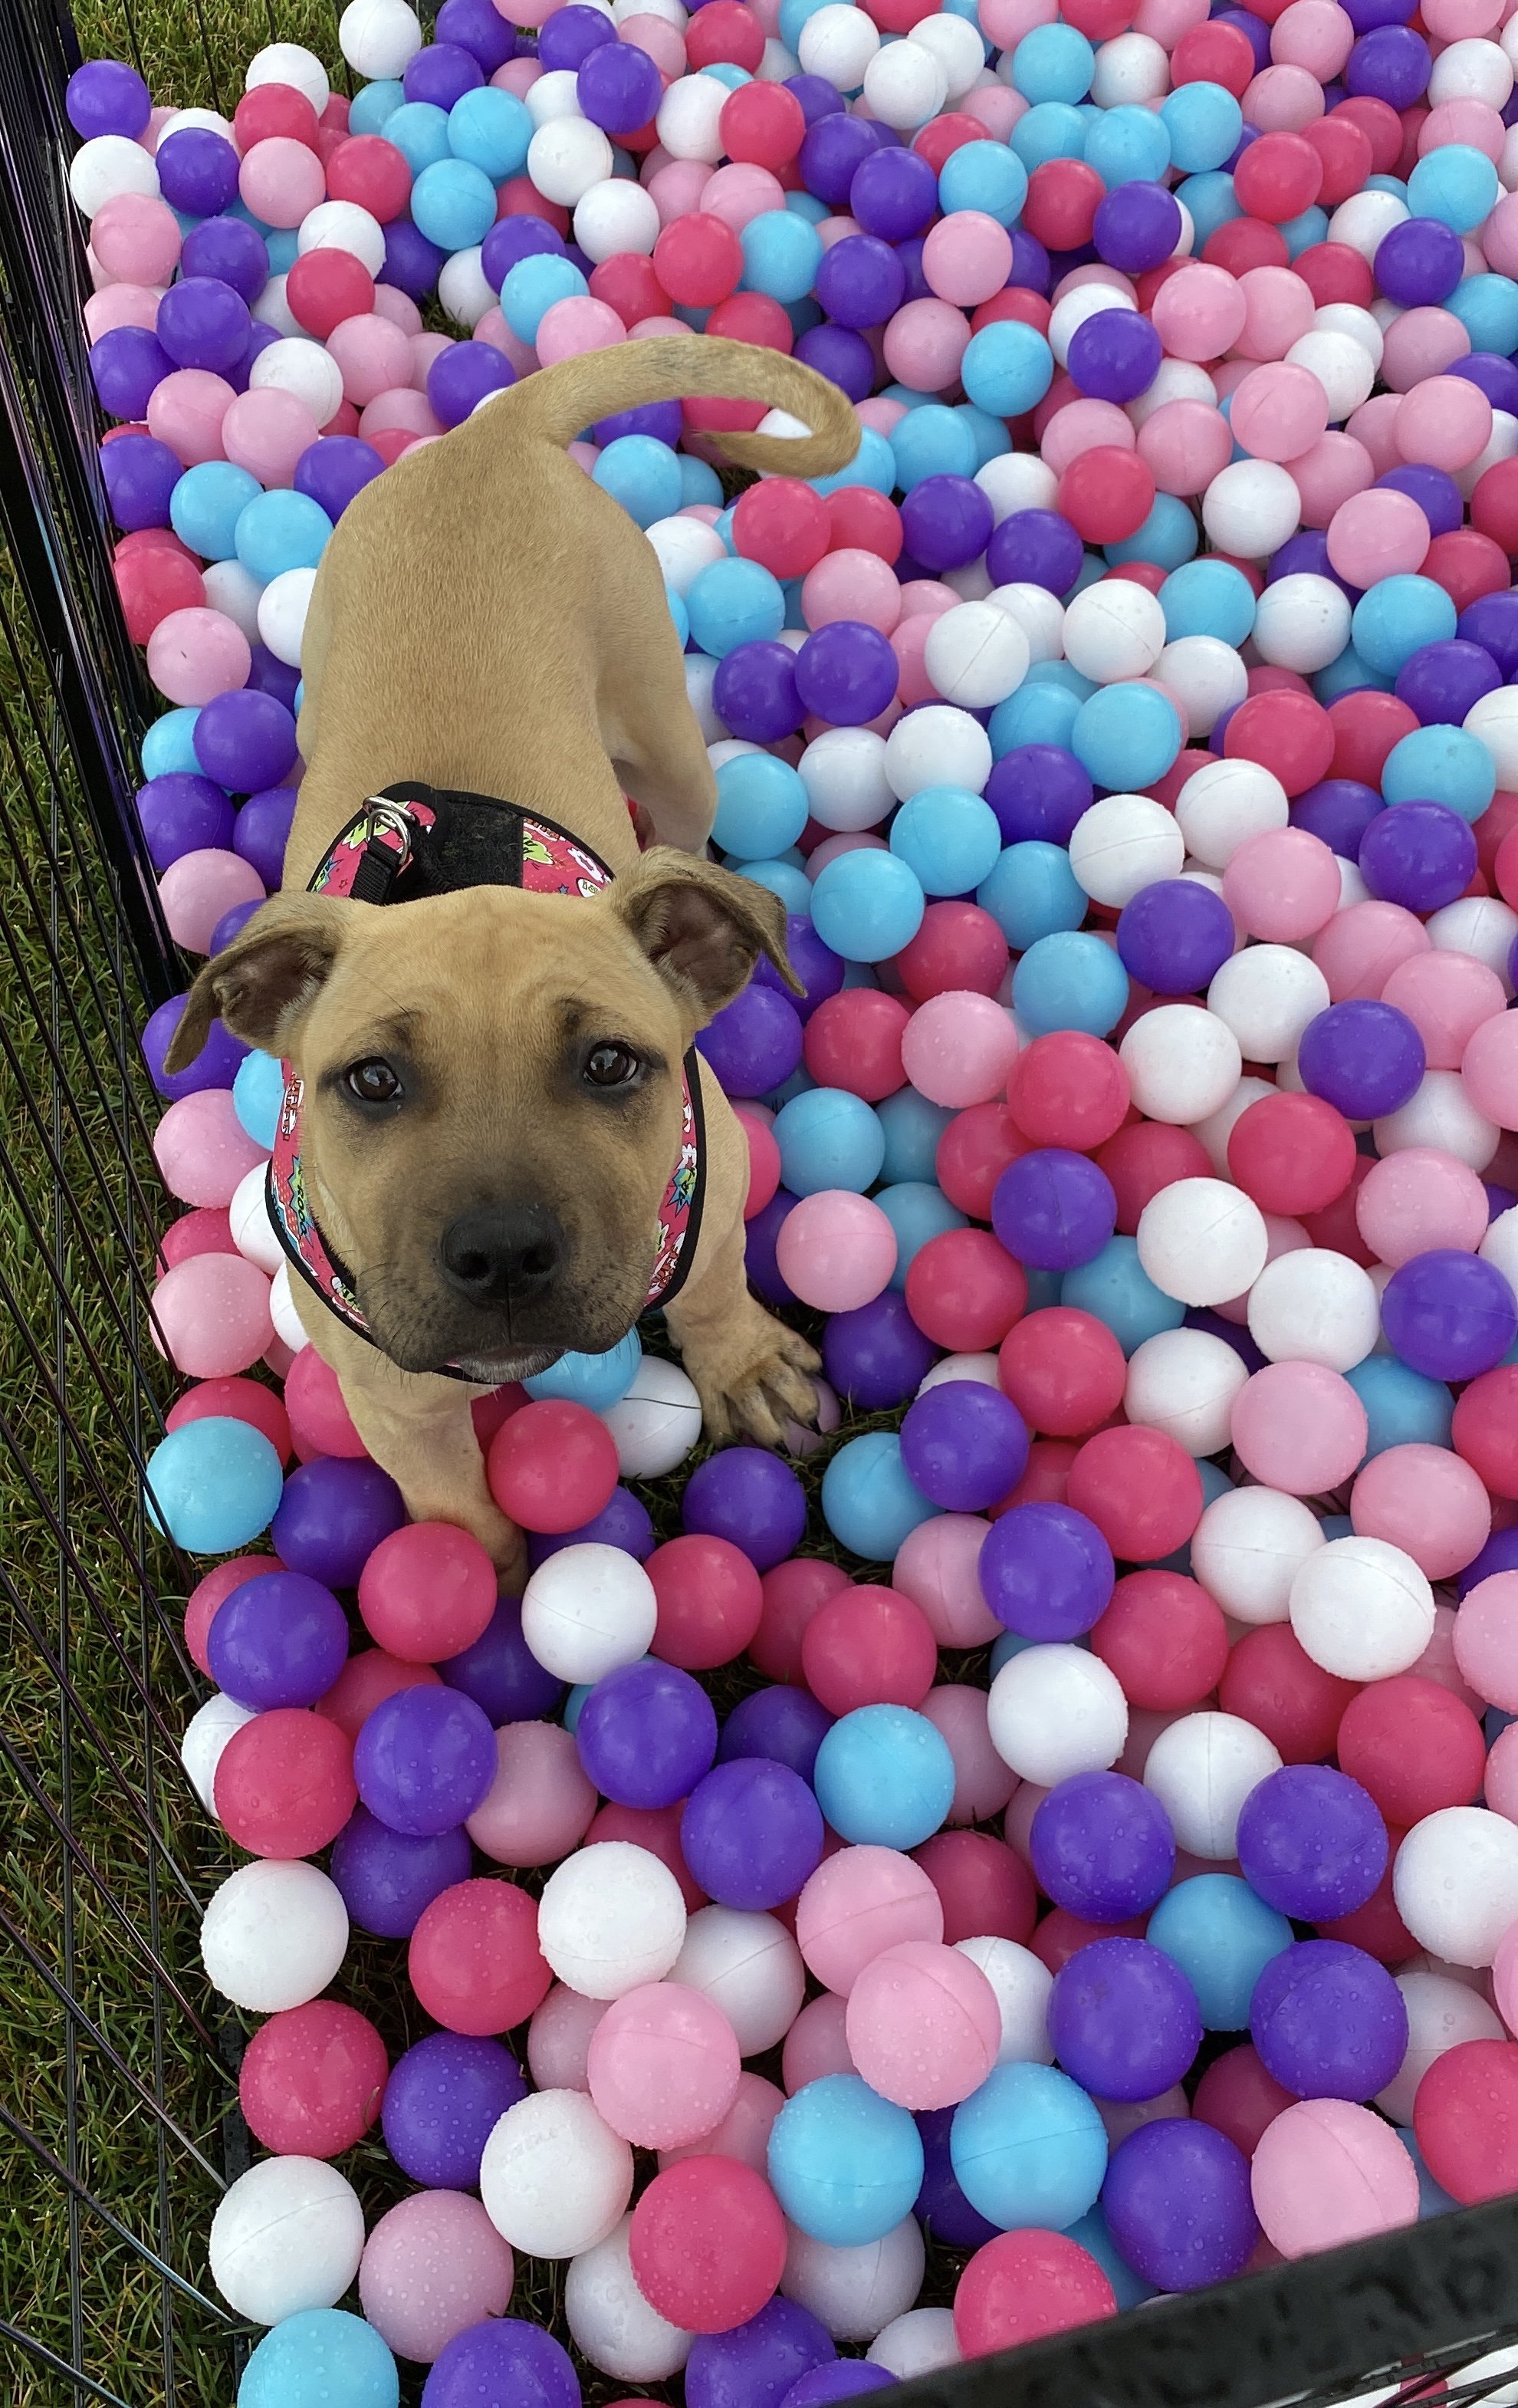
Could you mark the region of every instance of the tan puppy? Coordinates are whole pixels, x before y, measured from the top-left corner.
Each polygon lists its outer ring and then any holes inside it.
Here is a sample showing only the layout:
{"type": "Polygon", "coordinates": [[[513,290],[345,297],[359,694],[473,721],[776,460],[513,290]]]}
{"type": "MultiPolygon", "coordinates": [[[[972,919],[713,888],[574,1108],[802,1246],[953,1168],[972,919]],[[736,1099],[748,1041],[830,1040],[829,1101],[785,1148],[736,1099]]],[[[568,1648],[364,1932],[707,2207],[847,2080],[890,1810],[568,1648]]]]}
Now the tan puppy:
{"type": "MultiPolygon", "coordinates": [[[[303,1326],[335,1370],[365,1443],[398,1482],[412,1517],[451,1520],[476,1533],[508,1577],[524,1571],[523,1538],[490,1498],[468,1408],[480,1390],[544,1369],[564,1351],[603,1352],[642,1310],[658,1246],[658,1217],[682,1142],[682,1061],[695,1032],[742,987],[762,952],[783,969],[784,912],[774,896],[702,860],[716,797],[654,552],[629,517],[565,455],[566,442],[606,415],[659,399],[722,394],[780,407],[814,430],[803,437],[729,435],[720,446],[737,464],[808,476],[831,473],[854,456],[858,421],[839,391],[786,355],[731,341],[671,338],[632,342],[537,373],[363,491],[326,549],[304,637],[301,749],[308,765],[286,859],[286,886],[198,976],[169,1054],[174,1069],[194,1058],[214,1014],[250,1043],[287,1058],[302,1083],[301,1200],[347,1273],[368,1336],[344,1323],[303,1276],[291,1283],[303,1326]],[[365,800],[401,780],[507,800],[571,833],[615,875],[603,894],[534,894],[494,882],[422,896],[400,909],[304,889],[365,800]],[[657,848],[640,855],[624,794],[647,815],[657,848]]],[[[703,1068],[704,1198],[669,1326],[701,1397],[708,1433],[777,1441],[786,1415],[810,1418],[815,1354],[748,1295],[743,1269],[747,1145],[720,1091],[703,1068]]]]}

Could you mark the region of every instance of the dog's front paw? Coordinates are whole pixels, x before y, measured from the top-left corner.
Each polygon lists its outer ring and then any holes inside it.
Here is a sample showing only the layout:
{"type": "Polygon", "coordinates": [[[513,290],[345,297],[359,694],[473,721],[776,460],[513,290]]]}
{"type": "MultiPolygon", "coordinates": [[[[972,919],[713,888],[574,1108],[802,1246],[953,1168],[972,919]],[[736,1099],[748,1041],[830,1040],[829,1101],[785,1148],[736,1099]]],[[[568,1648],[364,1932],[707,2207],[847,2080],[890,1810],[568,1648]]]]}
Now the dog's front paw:
{"type": "Polygon", "coordinates": [[[501,1593],[521,1597],[530,1572],[524,1532],[497,1507],[480,1481],[481,1495],[415,1496],[408,1492],[405,1498],[412,1520],[444,1521],[465,1530],[482,1545],[495,1568],[501,1593]]]}
{"type": "Polygon", "coordinates": [[[819,1404],[813,1380],[821,1367],[820,1356],[807,1341],[750,1299],[731,1335],[685,1350],[685,1367],[700,1394],[706,1437],[718,1441],[746,1438],[770,1448],[784,1444],[788,1422],[814,1426],[819,1404]]]}

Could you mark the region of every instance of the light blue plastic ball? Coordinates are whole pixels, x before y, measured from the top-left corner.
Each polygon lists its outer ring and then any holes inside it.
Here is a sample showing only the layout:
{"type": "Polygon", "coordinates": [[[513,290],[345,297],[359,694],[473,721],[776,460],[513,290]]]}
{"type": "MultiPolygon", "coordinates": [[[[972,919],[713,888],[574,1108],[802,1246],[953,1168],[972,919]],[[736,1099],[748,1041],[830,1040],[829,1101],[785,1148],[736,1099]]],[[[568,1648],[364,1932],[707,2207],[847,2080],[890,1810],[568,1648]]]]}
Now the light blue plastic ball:
{"type": "Polygon", "coordinates": [[[426,102],[405,102],[389,115],[384,126],[384,137],[403,152],[415,179],[427,167],[451,156],[448,113],[440,108],[426,102]]]}
{"type": "Polygon", "coordinates": [[[404,86],[399,79],[383,79],[375,80],[362,87],[351,102],[349,118],[349,130],[351,135],[381,133],[392,116],[404,105],[404,86]]]}
{"type": "Polygon", "coordinates": [[[967,208],[991,217],[1003,225],[1010,227],[1024,208],[1029,184],[1024,165],[1004,143],[986,139],[968,141],[950,155],[938,176],[939,208],[945,215],[967,208]]]}
{"type": "Polygon", "coordinates": [[[850,1843],[880,1845],[905,1851],[921,1844],[942,1826],[952,1804],[955,1783],[953,1757],[946,1741],[926,1716],[896,1704],[876,1702],[842,1715],[824,1735],[813,1770],[813,1786],[825,1821],[850,1843]]]}
{"type": "Polygon", "coordinates": [[[1162,181],[1171,163],[1169,134],[1158,113],[1126,103],[1105,111],[1087,133],[1085,158],[1110,191],[1129,181],[1162,181]]]}
{"type": "Polygon", "coordinates": [[[297,229],[267,229],[264,236],[271,276],[287,275],[299,252],[297,229]]]}
{"type": "Polygon", "coordinates": [[[1419,2199],[1418,2220],[1422,2221],[1455,2212],[1458,2202],[1435,2181],[1425,2161],[1412,2128],[1396,2127],[1397,2136],[1411,2156],[1418,2179],[1419,2199]]]}
{"type": "Polygon", "coordinates": [[[1012,450],[1011,439],[1005,421],[969,401],[953,405],[953,415],[969,428],[975,441],[977,471],[991,459],[1008,454],[1012,450]]]}
{"type": "Polygon", "coordinates": [[[299,2311],[265,2331],[250,2357],[237,2389],[237,2408],[398,2408],[399,2384],[396,2361],[373,2325],[344,2310],[328,2308],[299,2311]]]}
{"type": "Polygon", "coordinates": [[[1326,707],[1344,694],[1366,689],[1391,691],[1394,682],[1391,677],[1376,673],[1366,664],[1352,643],[1344,648],[1335,662],[1312,676],[1309,681],[1315,697],[1326,707]]]}
{"type": "Polygon", "coordinates": [[[448,114],[448,140],[453,156],[483,173],[494,185],[518,175],[523,168],[535,126],[523,101],[514,93],[487,84],[463,94],[448,114]]]}
{"type": "Polygon", "coordinates": [[[425,167],[413,183],[409,203],[411,216],[418,230],[439,248],[450,253],[480,244],[495,221],[497,194],[489,176],[465,159],[451,155],[425,167]]]}
{"type": "Polygon", "coordinates": [[[782,854],[796,844],[809,816],[807,790],[797,771],[775,755],[754,750],[723,763],[716,771],[717,807],[713,829],[714,839],[725,852],[744,860],[767,860],[782,854]]]}
{"type": "Polygon", "coordinates": [[[889,1284],[899,1292],[905,1289],[908,1269],[924,1245],[935,1237],[966,1226],[966,1216],[952,1205],[932,1178],[920,1181],[903,1181],[881,1188],[873,1199],[889,1218],[897,1240],[897,1261],[889,1284]]]}
{"type": "Polygon", "coordinates": [[[1172,570],[1195,557],[1199,540],[1197,523],[1191,509],[1176,496],[1159,493],[1147,518],[1133,537],[1103,547],[1107,561],[1113,566],[1140,559],[1172,570]]]}
{"type": "Polygon", "coordinates": [[[1209,557],[1190,560],[1169,572],[1157,594],[1165,621],[1167,642],[1196,636],[1211,636],[1236,649],[1248,638],[1254,623],[1257,601],[1243,573],[1226,562],[1209,557]]]}
{"type": "Polygon", "coordinates": [[[333,532],[332,522],[317,501],[293,489],[278,489],[260,493],[247,503],[235,523],[236,556],[260,583],[265,583],[287,569],[316,566],[333,532]]]}
{"type": "Polygon", "coordinates": [[[522,342],[534,343],[542,319],[550,308],[562,299],[588,294],[589,287],[585,278],[570,260],[551,253],[536,253],[517,262],[508,271],[502,284],[500,307],[508,325],[522,342]]]}
{"type": "Polygon", "coordinates": [[[751,860],[738,866],[738,872],[780,896],[788,913],[810,918],[811,884],[804,870],[784,860],[751,860]]]}
{"type": "Polygon", "coordinates": [[[226,460],[208,460],[187,468],[179,478],[170,498],[170,521],[175,535],[203,560],[222,562],[236,556],[236,526],[243,509],[264,491],[251,473],[226,460]]]}
{"type": "Polygon", "coordinates": [[[810,293],[823,254],[823,247],[813,226],[799,211],[782,208],[765,211],[748,221],[738,236],[743,256],[742,289],[764,294],[783,303],[798,301],[810,293]]]}
{"type": "Polygon", "coordinates": [[[1008,846],[976,891],[976,902],[995,919],[1013,952],[1021,952],[1055,932],[1080,929],[1089,908],[1089,899],[1072,871],[1067,850],[1039,838],[1008,846]]]}
{"type": "Polygon", "coordinates": [[[1367,1461],[1394,1446],[1417,1443],[1449,1446],[1454,1403],[1449,1387],[1389,1355],[1372,1354],[1344,1375],[1365,1407],[1368,1424],[1367,1461]]]}
{"type": "Polygon", "coordinates": [[[1472,351],[1496,351],[1506,356],[1518,347],[1518,284],[1505,275],[1489,272],[1466,278],[1441,305],[1464,324],[1469,336],[1472,351]]]}
{"type": "Polygon", "coordinates": [[[652,435],[634,433],[616,437],[599,452],[592,471],[594,481],[620,503],[641,529],[660,519],[673,516],[681,506],[681,480],[677,454],[671,446],[652,435]]]}
{"type": "Polygon", "coordinates": [[[890,827],[890,849],[911,868],[927,896],[954,897],[971,891],[989,876],[1002,850],[999,824],[991,807],[970,791],[947,785],[924,788],[901,806],[890,827]]]}
{"type": "Polygon", "coordinates": [[[752,76],[734,62],[717,61],[709,64],[698,71],[714,79],[731,92],[752,80],[752,76]]]}
{"type": "Polygon", "coordinates": [[[1462,236],[1473,234],[1490,214],[1499,195],[1500,186],[1497,167],[1484,153],[1467,143],[1444,143],[1417,161],[1408,179],[1408,205],[1414,217],[1438,220],[1462,236]]]}
{"type": "Polygon", "coordinates": [[[1175,708],[1156,687],[1124,681],[1102,686],[1083,701],[1073,724],[1069,744],[1096,784],[1113,791],[1138,791],[1154,784],[1176,761],[1185,738],[1175,708]]]}
{"type": "Polygon", "coordinates": [[[1425,799],[1444,804],[1469,822],[1475,822],[1488,808],[1496,790],[1496,766],[1490,750],[1480,738],[1456,725],[1434,724],[1414,728],[1393,747],[1383,766],[1381,782],[1383,798],[1388,805],[1425,799]]]}
{"type": "Polygon", "coordinates": [[[1454,638],[1458,617],[1453,598],[1430,579],[1404,574],[1384,578],[1369,588],[1354,607],[1352,618],[1352,641],[1356,652],[1370,669],[1394,679],[1411,654],[1425,645],[1454,638]]]}
{"type": "Polygon", "coordinates": [[[824,1522],[840,1543],[866,1562],[891,1563],[910,1530],[940,1511],[917,1490],[902,1465],[899,1439],[892,1432],[875,1431],[849,1440],[830,1459],[823,1476],[821,1498],[824,1522]]]}
{"type": "Polygon", "coordinates": [[[1243,113],[1239,100],[1222,85],[1205,80],[1181,85],[1161,103],[1158,113],[1170,139],[1172,165],[1185,175],[1220,170],[1237,147],[1243,128],[1243,113]]]}
{"type": "Polygon", "coordinates": [[[1180,1327],[1184,1320],[1185,1306],[1164,1294],[1148,1277],[1139,1262],[1136,1239],[1115,1234],[1093,1259],[1063,1274],[1060,1303],[1089,1313],[1111,1330],[1127,1356],[1151,1337],[1180,1327]]]}
{"type": "Polygon", "coordinates": [[[1067,749],[1081,702],[1061,685],[1029,679],[994,710],[987,732],[995,759],[1024,744],[1052,744],[1067,749]]]}
{"type": "Polygon", "coordinates": [[[1181,1882],[1163,1898],[1152,1915],[1146,1938],[1181,1968],[1196,1992],[1204,2028],[1210,2030],[1238,2031],[1247,2028],[1253,1988],[1266,1965],[1293,1943],[1294,1936],[1288,1918],[1268,1907],[1239,1876],[1215,1872],[1181,1882]]]}
{"type": "Polygon", "coordinates": [[[682,596],[671,587],[666,587],[666,600],[682,652],[688,643],[690,632],[689,615],[682,596]]]}
{"type": "Polygon", "coordinates": [[[996,2067],[984,2084],[955,2111],[951,2128],[951,2158],[955,2177],[972,2206],[1003,2229],[1065,2230],[1096,2203],[1106,2173],[1109,2145],[1100,2114],[1089,2096],[1066,2075],[1052,2067],[1018,2062],[996,2067]]]}
{"type": "Polygon", "coordinates": [[[922,885],[907,863],[893,853],[861,849],[836,856],[818,873],[812,887],[812,919],[823,940],[847,960],[875,963],[897,954],[916,934],[924,917],[925,901],[922,885]]]}
{"type": "Polygon", "coordinates": [[[772,1131],[780,1154],[782,1184],[793,1194],[800,1197],[838,1187],[864,1195],[878,1180],[884,1154],[884,1135],[875,1112],[864,1099],[839,1088],[816,1087],[787,1103],[777,1114],[772,1131]]]}
{"type": "Polygon", "coordinates": [[[641,1342],[635,1327],[612,1348],[601,1354],[565,1353],[553,1366],[523,1383],[533,1399],[550,1398],[582,1404],[594,1412],[603,1412],[625,1396],[643,1360],[641,1342]]]}
{"type": "Polygon", "coordinates": [[[1021,1634],[1003,1630],[993,1643],[989,1661],[990,1676],[993,1680],[1005,1665],[1027,1647],[1038,1643],[1021,1634]]]}
{"type": "Polygon", "coordinates": [[[1034,408],[1048,392],[1054,373],[1053,355],[1045,337],[1022,322],[1008,320],[986,325],[971,337],[963,355],[960,377],[966,393],[978,407],[1002,417],[1017,416],[1034,408]]]}
{"type": "Polygon", "coordinates": [[[721,506],[723,497],[721,480],[709,464],[684,453],[677,453],[681,481],[680,509],[687,508],[694,504],[721,506]]]}
{"type": "Polygon", "coordinates": [[[1024,954],[1013,974],[1013,1005],[1022,1025],[1033,1037],[1069,1028],[1106,1038],[1122,1016],[1128,1000],[1128,979],[1115,950],[1090,932],[1060,932],[1040,938],[1024,954]]]}
{"type": "Polygon", "coordinates": [[[280,1061],[256,1050],[248,1054],[238,1068],[232,1089],[234,1107],[238,1122],[254,1143],[272,1153],[283,1096],[284,1082],[280,1061]]]}
{"type": "Polygon", "coordinates": [[[811,2238],[834,2247],[861,2246],[882,2240],[909,2214],[924,2178],[923,2139],[909,2112],[881,2098],[856,2074],[832,2074],[802,2086],[784,2103],[771,2128],[766,2161],[769,2181],[787,2218],[811,2238]]]}
{"type": "Polygon", "coordinates": [[[718,660],[745,642],[774,639],[784,626],[785,599],[780,581],[756,561],[733,556],[712,563],[698,572],[685,594],[694,640],[704,653],[718,660]]]}
{"type": "Polygon", "coordinates": [[[888,437],[895,466],[897,487],[905,494],[933,476],[972,477],[977,466],[975,437],[952,408],[934,400],[909,409],[888,437]]]}
{"type": "Polygon", "coordinates": [[[1076,107],[1059,100],[1035,103],[1013,126],[1010,146],[1030,174],[1036,167],[1056,158],[1082,158],[1087,130],[1086,119],[1076,107]]]}
{"type": "Polygon", "coordinates": [[[172,773],[203,774],[193,748],[193,728],[199,715],[198,706],[180,706],[162,713],[145,731],[140,747],[143,776],[147,780],[172,773]]]}
{"type": "Polygon", "coordinates": [[[1321,207],[1314,205],[1295,218],[1282,223],[1279,229],[1287,245],[1289,260],[1293,260],[1328,236],[1328,215],[1321,207]]]}
{"type": "Polygon", "coordinates": [[[150,1521],[191,1555],[232,1554],[266,1529],[279,1502],[283,1481],[279,1457],[266,1436],[241,1419],[205,1416],[169,1432],[150,1456],[146,1469],[145,1499],[150,1521]]]}
{"type": "Polygon", "coordinates": [[[1123,2259],[1112,2238],[1099,2202],[1067,2229],[1067,2236],[1093,2257],[1110,2281],[1120,2311],[1127,2311],[1158,2295],[1123,2259]]]}
{"type": "Polygon", "coordinates": [[[1196,245],[1202,245],[1219,226],[1243,214],[1230,174],[1218,169],[1190,174],[1175,189],[1177,198],[1189,210],[1196,228],[1196,245]]]}
{"type": "Polygon", "coordinates": [[[864,485],[889,497],[895,490],[895,456],[887,438],[870,426],[861,431],[859,449],[853,461],[829,477],[810,480],[814,490],[824,499],[834,492],[854,485],[864,485]]]}
{"type": "Polygon", "coordinates": [[[944,1129],[956,1115],[953,1108],[934,1104],[909,1084],[873,1107],[886,1138],[881,1178],[892,1184],[935,1181],[938,1144],[944,1129]]]}
{"type": "Polygon", "coordinates": [[[1096,53],[1089,40],[1073,26],[1056,22],[1037,26],[1018,42],[1011,56],[1010,79],[1013,88],[1032,104],[1057,102],[1075,104],[1084,99],[1091,87],[1096,53]]]}

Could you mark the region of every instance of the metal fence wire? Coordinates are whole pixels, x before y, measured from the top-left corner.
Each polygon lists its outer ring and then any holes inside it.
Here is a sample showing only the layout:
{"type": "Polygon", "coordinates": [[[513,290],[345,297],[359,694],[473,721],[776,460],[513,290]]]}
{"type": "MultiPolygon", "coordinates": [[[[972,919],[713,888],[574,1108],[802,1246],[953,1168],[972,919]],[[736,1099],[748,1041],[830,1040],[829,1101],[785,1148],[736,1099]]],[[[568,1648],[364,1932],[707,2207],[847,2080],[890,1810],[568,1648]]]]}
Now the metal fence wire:
{"type": "MultiPolygon", "coordinates": [[[[81,0],[75,23],[61,0],[0,0],[0,2397],[8,2408],[231,2408],[247,2339],[212,2293],[205,2239],[220,2188],[249,2161],[235,2085],[242,2028],[207,1992],[195,1949],[199,1912],[228,1857],[180,1771],[177,1740],[203,1693],[179,1636],[188,1573],[142,1511],[142,1472],[171,1391],[149,1326],[154,1232],[165,1211],[149,1141],[156,1106],[141,1072],[136,1033],[150,1009],[183,983],[130,813],[136,748],[150,701],[115,602],[80,311],[88,282],[67,188],[64,83],[82,54],[131,57],[160,96],[230,108],[248,56],[271,38],[304,40],[341,73],[334,0],[157,0],[149,26],[136,0],[81,0]]],[[[1248,2408],[1372,2397],[1453,2403],[1518,2396],[1518,2199],[1181,2300],[1158,2301],[1107,2326],[921,2382],[901,2394],[905,2408],[1248,2408]]]]}

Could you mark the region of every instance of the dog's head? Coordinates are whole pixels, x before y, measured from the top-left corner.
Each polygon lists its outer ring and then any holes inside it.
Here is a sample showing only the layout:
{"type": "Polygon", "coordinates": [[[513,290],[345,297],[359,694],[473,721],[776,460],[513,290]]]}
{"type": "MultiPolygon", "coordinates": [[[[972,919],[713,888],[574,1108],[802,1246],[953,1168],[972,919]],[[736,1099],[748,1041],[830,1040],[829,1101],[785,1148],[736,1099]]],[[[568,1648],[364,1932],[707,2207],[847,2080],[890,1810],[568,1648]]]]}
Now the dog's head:
{"type": "Polygon", "coordinates": [[[183,1068],[201,1049],[213,1015],[254,1047],[288,1057],[304,1082],[301,1155],[313,1209],[328,1242],[351,1270],[372,1337],[402,1369],[422,1373],[455,1361],[487,1384],[540,1371],[566,1350],[601,1352],[617,1342],[641,1312],[656,1254],[657,1217],[681,1140],[681,1060],[695,1032],[742,988],[762,952],[786,974],[783,906],[765,888],[682,853],[658,849],[593,900],[485,886],[390,908],[300,893],[273,898],[198,975],[168,1054],[169,1069],[183,1068]]]}

